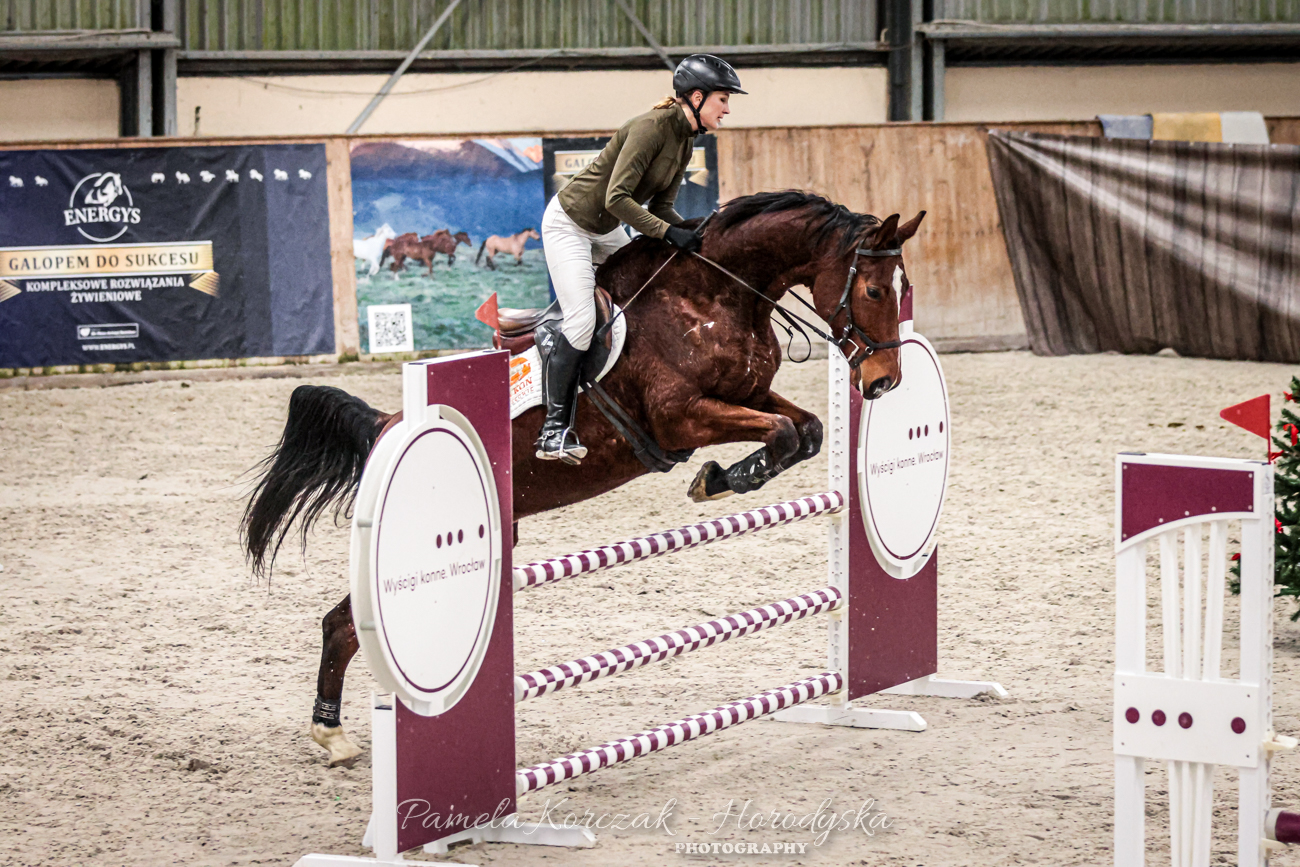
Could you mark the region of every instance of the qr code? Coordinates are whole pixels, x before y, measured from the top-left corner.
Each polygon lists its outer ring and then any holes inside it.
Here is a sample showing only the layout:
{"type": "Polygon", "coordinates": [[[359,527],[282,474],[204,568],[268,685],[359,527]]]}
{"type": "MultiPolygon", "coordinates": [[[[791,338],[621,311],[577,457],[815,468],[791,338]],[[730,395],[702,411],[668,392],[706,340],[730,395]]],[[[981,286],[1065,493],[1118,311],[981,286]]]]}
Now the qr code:
{"type": "Polygon", "coordinates": [[[411,308],[408,303],[398,305],[373,305],[368,307],[369,352],[373,354],[401,352],[409,352],[414,351],[411,308]]]}

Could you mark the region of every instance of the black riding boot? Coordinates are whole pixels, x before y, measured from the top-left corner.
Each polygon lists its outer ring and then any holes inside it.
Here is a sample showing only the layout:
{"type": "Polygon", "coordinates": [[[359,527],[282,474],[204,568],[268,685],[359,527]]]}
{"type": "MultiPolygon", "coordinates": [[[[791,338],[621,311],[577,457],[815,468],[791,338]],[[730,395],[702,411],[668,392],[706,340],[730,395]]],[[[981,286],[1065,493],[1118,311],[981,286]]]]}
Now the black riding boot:
{"type": "Polygon", "coordinates": [[[554,345],[543,365],[543,386],[546,415],[536,446],[536,457],[545,460],[560,460],[576,466],[587,454],[587,448],[581,445],[573,428],[577,381],[585,351],[574,348],[563,334],[556,332],[554,336],[554,345]]]}

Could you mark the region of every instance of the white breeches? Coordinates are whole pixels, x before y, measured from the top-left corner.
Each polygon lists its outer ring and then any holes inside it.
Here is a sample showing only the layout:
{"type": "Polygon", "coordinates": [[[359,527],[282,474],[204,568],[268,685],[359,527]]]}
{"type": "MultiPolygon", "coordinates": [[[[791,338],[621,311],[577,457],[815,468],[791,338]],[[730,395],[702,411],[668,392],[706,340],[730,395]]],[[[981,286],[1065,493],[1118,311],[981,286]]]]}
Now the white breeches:
{"type": "Polygon", "coordinates": [[[594,299],[595,267],[631,240],[621,226],[606,234],[598,235],[579,227],[565,212],[557,197],[553,197],[545,210],[541,232],[547,264],[556,295],[564,315],[561,332],[575,348],[582,350],[589,348],[593,334],[596,316],[594,299]]]}

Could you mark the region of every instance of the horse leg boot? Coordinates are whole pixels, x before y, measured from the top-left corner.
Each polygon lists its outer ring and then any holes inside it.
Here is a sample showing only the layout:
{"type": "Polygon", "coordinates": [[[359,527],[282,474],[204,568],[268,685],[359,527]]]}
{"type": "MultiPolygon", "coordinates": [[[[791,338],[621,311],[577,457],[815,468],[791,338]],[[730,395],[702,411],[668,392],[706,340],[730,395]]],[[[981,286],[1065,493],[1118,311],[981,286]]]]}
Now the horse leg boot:
{"type": "Polygon", "coordinates": [[[341,724],[340,715],[343,683],[347,665],[358,650],[358,644],[352,620],[349,595],[326,615],[322,620],[323,640],[322,658],[318,675],[318,693],[313,711],[310,735],[314,741],[329,751],[331,767],[349,762],[361,753],[362,749],[348,738],[341,724]]]}
{"type": "Polygon", "coordinates": [[[585,351],[573,347],[562,332],[556,331],[551,336],[551,349],[544,359],[542,375],[546,416],[536,444],[536,458],[544,460],[561,460],[568,464],[577,465],[587,454],[587,448],[580,443],[573,427],[576,405],[576,387],[585,351]]]}
{"type": "Polygon", "coordinates": [[[765,447],[756,451],[746,458],[727,468],[724,474],[727,486],[734,493],[748,493],[758,489],[785,469],[781,462],[773,458],[769,449],[765,447]]]}

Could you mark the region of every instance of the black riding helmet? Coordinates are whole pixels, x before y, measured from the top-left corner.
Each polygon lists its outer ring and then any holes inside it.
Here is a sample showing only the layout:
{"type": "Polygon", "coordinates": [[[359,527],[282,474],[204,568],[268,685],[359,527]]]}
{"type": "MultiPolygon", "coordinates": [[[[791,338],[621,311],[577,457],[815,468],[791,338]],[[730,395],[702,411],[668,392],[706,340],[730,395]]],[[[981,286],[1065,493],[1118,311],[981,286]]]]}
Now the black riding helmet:
{"type": "Polygon", "coordinates": [[[706,133],[699,112],[688,97],[695,90],[701,90],[706,100],[713,91],[724,91],[730,93],[747,94],[741,87],[740,79],[732,66],[725,61],[715,56],[704,54],[690,55],[679,63],[674,73],[673,85],[676,95],[686,98],[686,105],[695,117],[698,134],[706,133]]]}

